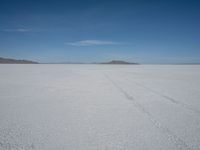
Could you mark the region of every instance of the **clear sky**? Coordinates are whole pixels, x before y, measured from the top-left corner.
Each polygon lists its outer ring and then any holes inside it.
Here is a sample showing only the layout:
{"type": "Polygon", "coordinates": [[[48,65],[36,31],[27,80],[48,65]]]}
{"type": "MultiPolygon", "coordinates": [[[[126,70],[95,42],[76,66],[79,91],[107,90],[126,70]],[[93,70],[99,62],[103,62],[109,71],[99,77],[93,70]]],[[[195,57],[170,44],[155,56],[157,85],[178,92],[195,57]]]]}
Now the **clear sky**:
{"type": "Polygon", "coordinates": [[[200,0],[119,0],[65,0],[61,1],[57,0],[12,0],[0,0],[0,56],[21,59],[28,59],[43,62],[98,62],[116,59],[142,63],[200,63],[200,0]]]}

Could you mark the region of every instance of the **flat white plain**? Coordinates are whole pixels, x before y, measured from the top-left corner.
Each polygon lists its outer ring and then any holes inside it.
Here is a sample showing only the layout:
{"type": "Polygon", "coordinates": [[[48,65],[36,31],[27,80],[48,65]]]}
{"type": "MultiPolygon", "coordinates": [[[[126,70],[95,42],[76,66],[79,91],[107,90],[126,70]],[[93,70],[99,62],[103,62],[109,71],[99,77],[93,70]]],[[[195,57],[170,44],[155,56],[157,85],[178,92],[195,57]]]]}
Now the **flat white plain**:
{"type": "Polygon", "coordinates": [[[39,65],[0,65],[0,150],[162,150],[200,150],[200,65],[43,65],[39,65]]]}

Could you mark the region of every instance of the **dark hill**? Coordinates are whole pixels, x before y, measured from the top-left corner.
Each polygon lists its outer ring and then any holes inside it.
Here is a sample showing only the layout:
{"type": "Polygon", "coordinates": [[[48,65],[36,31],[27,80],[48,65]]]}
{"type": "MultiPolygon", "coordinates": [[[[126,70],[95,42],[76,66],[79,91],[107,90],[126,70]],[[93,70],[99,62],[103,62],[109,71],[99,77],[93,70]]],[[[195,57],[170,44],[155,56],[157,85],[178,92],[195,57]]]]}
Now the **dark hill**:
{"type": "Polygon", "coordinates": [[[135,65],[139,63],[125,62],[127,61],[116,60],[112,60],[112,61],[101,63],[102,64],[134,64],[135,65]]]}

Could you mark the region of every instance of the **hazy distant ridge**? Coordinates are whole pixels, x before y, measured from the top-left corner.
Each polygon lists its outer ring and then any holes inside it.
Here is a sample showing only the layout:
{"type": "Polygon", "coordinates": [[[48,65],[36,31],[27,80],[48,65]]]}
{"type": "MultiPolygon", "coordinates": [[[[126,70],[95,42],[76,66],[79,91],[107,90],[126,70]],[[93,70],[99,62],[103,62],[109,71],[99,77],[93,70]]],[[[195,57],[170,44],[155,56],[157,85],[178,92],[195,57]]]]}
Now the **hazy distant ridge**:
{"type": "Polygon", "coordinates": [[[19,60],[8,58],[6,58],[0,57],[0,64],[38,64],[38,62],[27,60],[19,60]]]}

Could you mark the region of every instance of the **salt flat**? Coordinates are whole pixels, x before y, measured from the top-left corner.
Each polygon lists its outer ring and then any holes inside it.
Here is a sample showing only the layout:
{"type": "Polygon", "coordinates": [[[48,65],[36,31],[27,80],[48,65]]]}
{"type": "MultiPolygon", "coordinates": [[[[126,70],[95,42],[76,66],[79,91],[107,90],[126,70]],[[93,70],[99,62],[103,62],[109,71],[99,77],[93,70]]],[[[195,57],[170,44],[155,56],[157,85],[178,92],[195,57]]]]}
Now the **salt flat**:
{"type": "Polygon", "coordinates": [[[0,65],[0,150],[183,150],[200,150],[200,65],[43,65],[0,65]]]}

